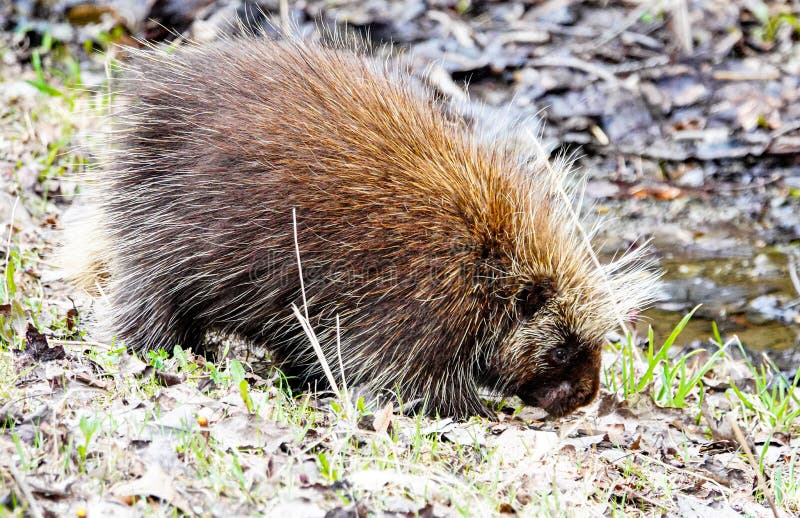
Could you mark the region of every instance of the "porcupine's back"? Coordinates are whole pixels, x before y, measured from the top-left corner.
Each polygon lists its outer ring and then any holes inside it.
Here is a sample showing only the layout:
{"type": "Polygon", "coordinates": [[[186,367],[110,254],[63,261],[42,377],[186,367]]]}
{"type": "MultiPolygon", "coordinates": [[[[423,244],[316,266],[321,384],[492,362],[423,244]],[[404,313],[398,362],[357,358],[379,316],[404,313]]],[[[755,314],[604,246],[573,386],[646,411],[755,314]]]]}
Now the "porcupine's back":
{"type": "MultiPolygon", "coordinates": [[[[503,386],[505,373],[490,368],[498,349],[517,324],[516,306],[507,304],[530,286],[559,286],[553,293],[579,293],[594,321],[579,322],[583,314],[568,314],[571,324],[596,334],[610,325],[610,304],[596,300],[607,294],[562,211],[554,206],[553,179],[540,172],[526,177],[512,151],[500,146],[490,151],[460,123],[451,120],[397,68],[350,52],[297,42],[248,39],[167,52],[141,52],[130,65],[121,84],[125,106],[116,123],[112,166],[103,174],[101,198],[106,237],[111,244],[109,293],[115,331],[128,347],[140,350],[175,345],[199,347],[209,329],[232,333],[269,346],[286,372],[301,379],[319,375],[319,366],[289,306],[302,302],[293,231],[293,210],[297,210],[297,232],[311,321],[334,366],[335,316],[339,315],[346,380],[399,390],[405,397],[426,396],[431,410],[457,415],[486,412],[476,393],[477,385],[503,386]]],[[[552,294],[536,287],[542,302],[552,294]]]]}

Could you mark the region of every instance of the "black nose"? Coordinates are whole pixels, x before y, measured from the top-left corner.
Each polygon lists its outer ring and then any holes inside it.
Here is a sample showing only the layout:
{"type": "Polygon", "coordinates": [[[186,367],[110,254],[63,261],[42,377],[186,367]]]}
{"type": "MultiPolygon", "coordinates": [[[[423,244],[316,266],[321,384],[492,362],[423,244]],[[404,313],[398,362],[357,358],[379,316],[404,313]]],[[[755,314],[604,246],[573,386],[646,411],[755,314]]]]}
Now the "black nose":
{"type": "Polygon", "coordinates": [[[518,396],[527,404],[545,409],[552,417],[559,417],[570,413],[580,407],[590,404],[594,399],[599,389],[599,376],[585,376],[574,381],[552,381],[541,383],[533,380],[521,387],[518,391],[518,396]]]}

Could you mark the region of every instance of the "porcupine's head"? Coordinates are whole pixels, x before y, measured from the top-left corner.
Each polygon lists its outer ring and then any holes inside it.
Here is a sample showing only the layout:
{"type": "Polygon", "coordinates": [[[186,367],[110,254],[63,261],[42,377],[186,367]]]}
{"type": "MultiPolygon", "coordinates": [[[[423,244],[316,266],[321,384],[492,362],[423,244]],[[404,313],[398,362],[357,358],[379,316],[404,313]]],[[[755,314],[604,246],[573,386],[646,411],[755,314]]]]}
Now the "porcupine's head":
{"type": "Polygon", "coordinates": [[[646,247],[631,251],[602,266],[591,249],[590,240],[601,222],[595,223],[594,229],[584,230],[573,206],[574,192],[563,186],[565,163],[556,163],[541,168],[530,181],[530,187],[519,189],[528,195],[517,202],[523,206],[513,217],[513,244],[509,247],[507,265],[501,275],[505,280],[507,326],[488,359],[489,375],[498,391],[505,395],[517,395],[527,404],[543,408],[554,417],[565,415],[591,402],[598,393],[601,368],[601,353],[606,334],[654,300],[660,273],[654,270],[646,247]]]}
{"type": "Polygon", "coordinates": [[[606,333],[615,323],[602,312],[614,315],[614,307],[603,307],[607,295],[602,291],[583,286],[571,285],[567,279],[545,277],[533,281],[530,285],[522,287],[515,298],[516,326],[500,344],[497,358],[505,393],[518,395],[525,403],[543,408],[553,416],[562,416],[591,402],[598,392],[601,366],[601,352],[606,333]]]}

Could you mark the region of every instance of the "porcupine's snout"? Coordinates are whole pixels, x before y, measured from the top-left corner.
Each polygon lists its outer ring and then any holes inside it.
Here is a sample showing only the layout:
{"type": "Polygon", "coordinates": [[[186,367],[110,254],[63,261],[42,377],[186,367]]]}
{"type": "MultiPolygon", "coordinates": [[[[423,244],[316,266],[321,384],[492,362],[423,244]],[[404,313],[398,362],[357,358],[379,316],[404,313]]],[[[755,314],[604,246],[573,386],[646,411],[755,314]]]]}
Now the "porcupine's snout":
{"type": "Polygon", "coordinates": [[[585,406],[592,402],[599,391],[600,373],[600,356],[599,351],[590,361],[575,370],[564,372],[560,379],[552,379],[543,382],[542,378],[532,380],[520,387],[517,395],[527,404],[545,409],[552,417],[559,417],[570,413],[580,407],[585,406]]]}

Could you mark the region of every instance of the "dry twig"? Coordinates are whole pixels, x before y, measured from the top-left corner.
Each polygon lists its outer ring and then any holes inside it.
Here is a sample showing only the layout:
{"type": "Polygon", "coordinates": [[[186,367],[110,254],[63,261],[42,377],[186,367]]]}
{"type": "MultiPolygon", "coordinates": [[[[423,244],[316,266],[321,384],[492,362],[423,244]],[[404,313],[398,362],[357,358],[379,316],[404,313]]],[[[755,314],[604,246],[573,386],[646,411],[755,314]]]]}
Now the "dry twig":
{"type": "Polygon", "coordinates": [[[13,464],[6,466],[28,505],[28,512],[35,518],[43,518],[44,515],[41,507],[38,502],[34,499],[32,491],[22,475],[13,464]]]}
{"type": "Polygon", "coordinates": [[[737,440],[744,451],[747,459],[749,463],[754,470],[758,481],[759,488],[762,492],[767,500],[775,518],[779,518],[780,515],[775,504],[773,496],[768,487],[755,458],[740,427],[739,426],[733,413],[728,413],[727,418],[737,440]]]}

